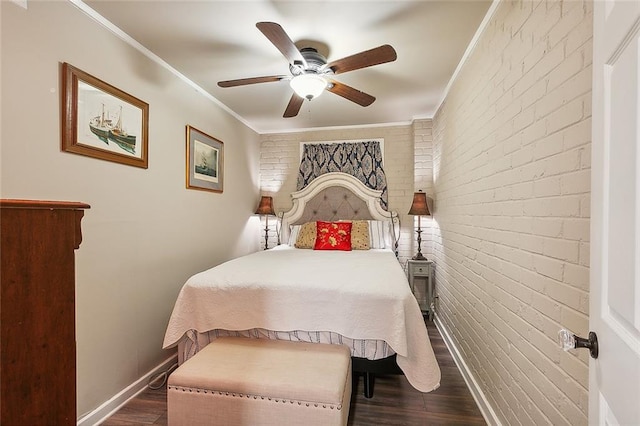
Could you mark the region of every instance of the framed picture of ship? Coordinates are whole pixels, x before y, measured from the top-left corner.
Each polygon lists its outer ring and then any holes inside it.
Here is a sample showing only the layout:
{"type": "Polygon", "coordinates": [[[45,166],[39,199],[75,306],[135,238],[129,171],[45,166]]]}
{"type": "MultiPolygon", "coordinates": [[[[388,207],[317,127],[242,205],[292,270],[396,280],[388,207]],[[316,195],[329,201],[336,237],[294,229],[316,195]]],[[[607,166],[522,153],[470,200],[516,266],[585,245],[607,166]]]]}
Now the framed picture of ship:
{"type": "Polygon", "coordinates": [[[216,192],[223,192],[224,165],[224,146],[222,142],[187,124],[186,129],[186,187],[190,189],[195,189],[216,192]]]}
{"type": "Polygon", "coordinates": [[[62,139],[61,144],[64,151],[142,168],[148,168],[148,137],[149,105],[133,96],[66,63],[62,63],[62,139]]]}

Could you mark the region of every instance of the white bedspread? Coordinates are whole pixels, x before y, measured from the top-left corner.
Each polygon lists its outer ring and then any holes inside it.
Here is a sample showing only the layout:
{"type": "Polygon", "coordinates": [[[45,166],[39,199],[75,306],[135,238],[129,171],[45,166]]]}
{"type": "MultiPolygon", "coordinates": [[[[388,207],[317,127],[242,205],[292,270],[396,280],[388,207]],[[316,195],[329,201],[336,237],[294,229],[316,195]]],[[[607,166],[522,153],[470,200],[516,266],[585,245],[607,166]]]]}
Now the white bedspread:
{"type": "Polygon", "coordinates": [[[164,348],[173,347],[190,330],[205,332],[212,329],[245,330],[256,328],[280,331],[302,330],[335,332],[353,339],[374,339],[386,341],[397,354],[397,363],[413,387],[426,393],[438,388],[440,380],[440,370],[431,347],[421,311],[408,286],[406,277],[394,254],[390,250],[342,251],[320,251],[296,249],[283,245],[270,250],[260,252],[232,260],[192,276],[183,287],[178,297],[165,334],[164,348]]]}

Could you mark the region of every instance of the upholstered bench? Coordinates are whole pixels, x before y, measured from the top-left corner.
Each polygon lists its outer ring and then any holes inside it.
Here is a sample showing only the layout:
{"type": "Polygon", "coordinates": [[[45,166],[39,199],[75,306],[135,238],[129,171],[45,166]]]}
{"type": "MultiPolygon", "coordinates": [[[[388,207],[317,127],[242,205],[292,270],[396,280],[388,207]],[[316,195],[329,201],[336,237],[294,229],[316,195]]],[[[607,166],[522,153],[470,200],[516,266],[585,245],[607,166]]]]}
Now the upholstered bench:
{"type": "Polygon", "coordinates": [[[181,425],[285,425],[322,426],[347,424],[352,386],[350,351],[346,346],[232,337],[223,337],[215,340],[175,370],[168,379],[168,424],[172,426],[181,425]]]}

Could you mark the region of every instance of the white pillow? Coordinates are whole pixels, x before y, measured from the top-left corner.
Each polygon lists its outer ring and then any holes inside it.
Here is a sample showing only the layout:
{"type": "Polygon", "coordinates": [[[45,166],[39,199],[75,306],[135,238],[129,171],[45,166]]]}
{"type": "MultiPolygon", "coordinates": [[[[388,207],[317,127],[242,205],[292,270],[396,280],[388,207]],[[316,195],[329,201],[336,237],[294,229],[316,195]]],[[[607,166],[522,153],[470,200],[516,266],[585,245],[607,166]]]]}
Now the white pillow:
{"type": "Polygon", "coordinates": [[[290,227],[290,233],[288,241],[288,245],[295,248],[295,244],[297,240],[297,238],[301,228],[301,225],[294,225],[290,227]]]}
{"type": "Polygon", "coordinates": [[[378,249],[391,248],[391,242],[392,240],[391,235],[390,222],[386,221],[370,220],[369,223],[370,247],[373,249],[378,249]]]}

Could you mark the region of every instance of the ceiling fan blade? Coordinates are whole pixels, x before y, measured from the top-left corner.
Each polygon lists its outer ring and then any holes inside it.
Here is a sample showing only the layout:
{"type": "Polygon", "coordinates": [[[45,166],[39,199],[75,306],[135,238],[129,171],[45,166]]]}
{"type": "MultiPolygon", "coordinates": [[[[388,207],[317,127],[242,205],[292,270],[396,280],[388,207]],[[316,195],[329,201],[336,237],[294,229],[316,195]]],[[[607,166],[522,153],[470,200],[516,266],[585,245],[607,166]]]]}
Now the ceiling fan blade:
{"type": "Polygon", "coordinates": [[[376,98],[366,93],[351,87],[345,84],[336,81],[330,80],[330,84],[327,88],[327,90],[346,99],[356,103],[364,107],[371,105],[376,99],[376,98]]]}
{"type": "Polygon", "coordinates": [[[397,59],[397,54],[393,47],[389,45],[383,45],[378,47],[349,56],[329,63],[326,67],[331,69],[336,74],[343,73],[376,65],[394,61],[397,59]]]}
{"type": "Polygon", "coordinates": [[[289,118],[297,116],[302,105],[304,101],[304,99],[295,93],[293,93],[291,98],[287,106],[283,116],[285,118],[289,118]]]}
{"type": "Polygon", "coordinates": [[[290,64],[299,64],[306,68],[306,61],[294,43],[279,24],[272,22],[258,22],[256,26],[272,43],[283,54],[290,64]]]}
{"type": "Polygon", "coordinates": [[[256,77],[239,79],[222,81],[218,82],[218,86],[226,88],[227,87],[231,87],[261,83],[270,82],[274,82],[290,78],[289,76],[274,76],[256,77]]]}

